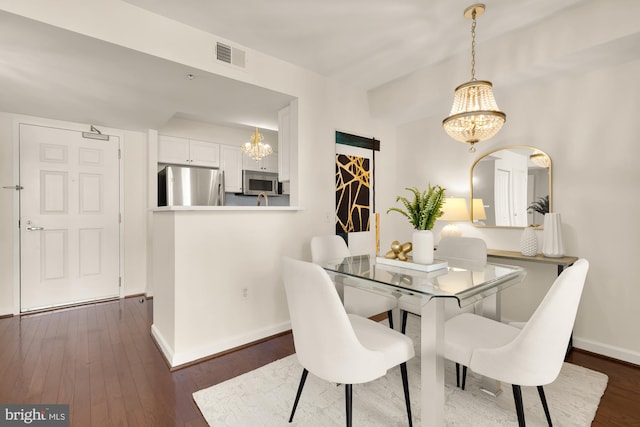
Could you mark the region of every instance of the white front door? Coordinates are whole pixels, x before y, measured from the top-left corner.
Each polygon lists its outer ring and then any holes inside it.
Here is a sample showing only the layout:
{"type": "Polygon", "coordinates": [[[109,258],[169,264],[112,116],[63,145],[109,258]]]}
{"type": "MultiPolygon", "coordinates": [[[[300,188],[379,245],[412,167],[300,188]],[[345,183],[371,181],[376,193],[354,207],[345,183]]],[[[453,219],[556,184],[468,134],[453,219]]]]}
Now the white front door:
{"type": "Polygon", "coordinates": [[[509,170],[496,169],[495,174],[495,187],[494,191],[495,209],[495,226],[512,226],[511,203],[511,175],[509,170]]]}
{"type": "Polygon", "coordinates": [[[108,141],[84,138],[82,132],[34,125],[19,124],[20,159],[20,216],[21,312],[119,296],[119,137],[110,136],[108,141]]]}
{"type": "Polygon", "coordinates": [[[512,225],[518,227],[527,227],[528,223],[527,212],[527,169],[518,169],[514,168],[512,172],[513,174],[513,180],[512,184],[513,188],[513,217],[512,225]]]}

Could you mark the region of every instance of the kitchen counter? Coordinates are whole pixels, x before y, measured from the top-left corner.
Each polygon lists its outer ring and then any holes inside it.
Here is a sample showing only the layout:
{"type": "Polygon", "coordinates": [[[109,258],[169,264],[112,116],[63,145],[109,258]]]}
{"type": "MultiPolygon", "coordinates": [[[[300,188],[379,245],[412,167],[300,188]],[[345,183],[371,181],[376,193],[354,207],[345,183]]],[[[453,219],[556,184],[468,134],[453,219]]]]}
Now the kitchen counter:
{"type": "Polygon", "coordinates": [[[154,301],[152,335],[172,369],[282,332],[290,329],[286,299],[279,269],[282,255],[296,249],[286,247],[299,231],[291,225],[301,213],[301,207],[229,206],[161,207],[152,209],[152,245],[151,278],[154,301]]]}

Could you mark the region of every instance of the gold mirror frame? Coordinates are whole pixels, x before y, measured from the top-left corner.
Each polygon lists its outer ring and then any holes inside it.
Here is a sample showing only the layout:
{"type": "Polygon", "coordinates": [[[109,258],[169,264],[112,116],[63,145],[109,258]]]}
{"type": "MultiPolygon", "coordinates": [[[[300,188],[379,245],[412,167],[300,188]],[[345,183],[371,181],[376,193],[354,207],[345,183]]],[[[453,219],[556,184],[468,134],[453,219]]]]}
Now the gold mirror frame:
{"type": "Polygon", "coordinates": [[[537,226],[542,228],[545,216],[528,207],[548,194],[548,204],[549,212],[553,212],[552,181],[552,167],[551,156],[536,147],[515,145],[502,147],[485,153],[474,162],[470,170],[470,217],[473,225],[479,227],[504,228],[525,228],[531,226],[537,226]],[[496,187],[511,188],[511,191],[502,192],[496,191],[496,187]],[[540,166],[533,163],[534,159],[540,164],[546,161],[547,167],[540,166]],[[523,174],[523,164],[526,164],[527,174],[523,174]],[[505,194],[504,197],[497,198],[498,194],[505,194]],[[512,190],[518,188],[523,190],[519,192],[512,190]],[[522,220],[524,214],[526,221],[522,220]],[[496,161],[501,162],[496,166],[496,161]],[[526,201],[526,207],[522,204],[526,201]],[[530,177],[534,178],[532,183],[530,177]],[[542,172],[546,169],[547,173],[542,172]]]}

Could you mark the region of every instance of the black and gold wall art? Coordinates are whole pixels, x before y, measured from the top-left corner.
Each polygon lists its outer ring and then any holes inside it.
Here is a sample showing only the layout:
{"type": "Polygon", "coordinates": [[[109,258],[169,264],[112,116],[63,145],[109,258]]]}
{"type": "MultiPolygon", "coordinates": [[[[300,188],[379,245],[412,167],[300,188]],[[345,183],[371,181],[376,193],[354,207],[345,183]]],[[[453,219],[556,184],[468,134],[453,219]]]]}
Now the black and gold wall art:
{"type": "Polygon", "coordinates": [[[370,207],[371,178],[370,159],[356,156],[341,154],[336,154],[336,234],[355,232],[370,231],[370,207]]]}

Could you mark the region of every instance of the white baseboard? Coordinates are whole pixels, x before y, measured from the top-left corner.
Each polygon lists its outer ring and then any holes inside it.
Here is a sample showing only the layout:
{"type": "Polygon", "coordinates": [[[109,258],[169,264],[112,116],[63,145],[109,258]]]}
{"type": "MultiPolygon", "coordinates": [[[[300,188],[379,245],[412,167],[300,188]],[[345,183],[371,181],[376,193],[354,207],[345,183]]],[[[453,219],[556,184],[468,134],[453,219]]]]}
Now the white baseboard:
{"type": "MultiPolygon", "coordinates": [[[[214,355],[237,347],[287,331],[291,329],[290,321],[282,323],[265,328],[255,330],[243,335],[230,338],[226,340],[208,344],[199,348],[186,351],[172,352],[172,358],[167,358],[170,362],[172,368],[214,355]]],[[[165,356],[168,354],[165,351],[165,356]]]]}
{"type": "Polygon", "coordinates": [[[634,364],[640,365],[640,353],[627,349],[580,338],[574,336],[573,342],[574,347],[612,358],[634,364]]]}
{"type": "Polygon", "coordinates": [[[155,324],[152,324],[151,329],[151,333],[164,356],[168,363],[173,367],[172,361],[174,357],[174,353],[172,348],[166,341],[160,332],[157,328],[155,324]]]}
{"type": "Polygon", "coordinates": [[[13,306],[0,306],[0,316],[2,316],[15,315],[13,306]]]}
{"type": "Polygon", "coordinates": [[[124,297],[128,297],[132,295],[142,295],[146,293],[146,289],[144,288],[134,288],[130,289],[125,289],[124,293],[124,297]]]}
{"type": "MultiPolygon", "coordinates": [[[[627,349],[613,346],[574,336],[573,337],[573,346],[576,348],[588,351],[597,354],[637,365],[640,365],[640,353],[627,349]]],[[[511,323],[510,319],[503,318],[500,320],[504,323],[511,323]]]]}

